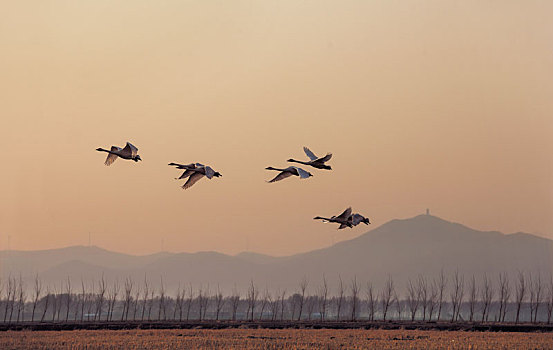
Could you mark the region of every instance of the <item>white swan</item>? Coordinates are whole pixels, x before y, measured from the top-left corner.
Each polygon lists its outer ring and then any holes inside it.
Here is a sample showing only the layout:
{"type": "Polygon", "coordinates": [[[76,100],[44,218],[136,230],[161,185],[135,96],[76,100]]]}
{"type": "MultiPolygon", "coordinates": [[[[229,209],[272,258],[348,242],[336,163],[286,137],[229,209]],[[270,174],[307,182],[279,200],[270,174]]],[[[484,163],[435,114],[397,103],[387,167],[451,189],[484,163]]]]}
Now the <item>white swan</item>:
{"type": "Polygon", "coordinates": [[[188,179],[182,187],[184,189],[188,189],[205,176],[209,179],[211,179],[214,177],[222,177],[222,174],[214,170],[210,167],[204,165],[200,163],[193,163],[186,165],[179,164],[175,163],[169,163],[170,166],[175,166],[179,169],[185,169],[185,172],[177,179],[180,179],[188,177],[188,179]]]}
{"type": "Polygon", "coordinates": [[[332,170],[333,169],[329,166],[324,164],[326,162],[330,160],[332,156],[332,153],[328,153],[326,156],[318,158],[309,148],[305,147],[304,146],[304,151],[306,154],[310,159],[310,161],[305,162],[303,161],[299,161],[294,159],[290,159],[286,160],[289,162],[293,162],[311,166],[320,169],[332,170]]]}
{"type": "Polygon", "coordinates": [[[342,229],[346,227],[353,227],[353,225],[351,219],[352,208],[348,207],[344,212],[337,216],[332,216],[331,218],[327,218],[318,216],[313,219],[316,220],[323,220],[323,222],[326,222],[339,223],[340,225],[338,229],[342,229]]]}
{"type": "Polygon", "coordinates": [[[141,161],[141,157],[137,154],[138,150],[135,146],[128,142],[127,142],[125,147],[121,148],[116,146],[112,146],[110,150],[99,148],[95,149],[98,151],[105,152],[109,153],[104,163],[107,166],[111,165],[115,160],[119,157],[123,159],[132,160],[136,162],[141,161]]]}
{"type": "Polygon", "coordinates": [[[266,170],[270,170],[281,171],[278,175],[268,182],[271,183],[282,180],[291,176],[298,176],[302,179],[308,178],[314,175],[298,167],[292,166],[289,167],[284,169],[280,169],[271,167],[267,167],[266,170]]]}

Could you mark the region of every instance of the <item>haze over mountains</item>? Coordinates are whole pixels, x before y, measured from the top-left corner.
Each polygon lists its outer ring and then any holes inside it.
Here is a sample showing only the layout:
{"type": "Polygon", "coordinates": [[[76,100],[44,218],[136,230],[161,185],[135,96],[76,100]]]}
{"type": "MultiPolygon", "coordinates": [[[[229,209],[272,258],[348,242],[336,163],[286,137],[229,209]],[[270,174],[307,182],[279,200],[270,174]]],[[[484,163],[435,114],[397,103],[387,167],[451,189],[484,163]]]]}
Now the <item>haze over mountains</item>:
{"type": "Polygon", "coordinates": [[[296,289],[301,279],[306,276],[312,289],[319,286],[323,273],[333,286],[340,275],[347,284],[355,275],[362,284],[369,280],[378,288],[390,275],[401,290],[409,278],[416,278],[420,273],[429,278],[435,277],[443,269],[447,274],[457,270],[466,276],[487,274],[495,280],[499,273],[506,272],[512,277],[519,271],[547,276],[553,271],[553,241],[525,233],[505,234],[498,232],[486,232],[474,230],[460,224],[449,222],[431,215],[421,215],[408,219],[390,221],[356,238],[338,243],[326,248],[284,257],[276,257],[247,252],[232,256],[214,252],[182,253],[160,253],[143,256],[136,256],[112,252],[96,247],[76,246],[58,249],[37,251],[0,251],[0,268],[3,278],[20,274],[27,280],[38,274],[46,284],[59,283],[69,277],[77,283],[82,279],[88,282],[99,279],[102,274],[109,280],[131,277],[140,282],[146,277],[154,283],[162,278],[169,291],[182,284],[219,286],[227,291],[235,286],[240,289],[245,289],[252,279],[260,287],[296,289]]]}

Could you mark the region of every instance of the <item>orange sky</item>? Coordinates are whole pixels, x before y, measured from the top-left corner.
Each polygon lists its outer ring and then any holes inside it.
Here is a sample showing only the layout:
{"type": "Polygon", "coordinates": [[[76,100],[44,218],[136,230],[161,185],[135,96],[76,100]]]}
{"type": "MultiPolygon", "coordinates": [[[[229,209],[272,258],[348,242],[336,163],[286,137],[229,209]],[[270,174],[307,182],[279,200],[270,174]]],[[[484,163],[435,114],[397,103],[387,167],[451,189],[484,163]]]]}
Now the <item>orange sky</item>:
{"type": "Polygon", "coordinates": [[[166,251],[214,250],[229,253],[250,250],[280,255],[319,248],[366,232],[367,226],[342,231],[311,219],[317,215],[336,215],[349,205],[370,217],[375,226],[394,218],[411,217],[431,208],[432,214],[482,230],[523,231],[553,238],[553,2],[547,1],[115,1],[13,1],[0,3],[0,161],[0,249],[5,249],[10,234],[12,249],[41,249],[87,243],[89,231],[94,245],[135,254],[158,252],[163,238],[166,251]],[[264,170],[265,166],[285,167],[287,158],[303,158],[304,144],[317,153],[333,152],[332,172],[313,169],[310,180],[288,179],[279,183],[266,184],[275,173],[264,170]],[[170,161],[208,163],[223,174],[222,179],[203,180],[185,192],[173,178],[180,173],[166,165],[170,161]],[[138,146],[142,163],[118,160],[110,167],[103,166],[104,156],[93,149],[123,144],[128,140],[138,146]]]}

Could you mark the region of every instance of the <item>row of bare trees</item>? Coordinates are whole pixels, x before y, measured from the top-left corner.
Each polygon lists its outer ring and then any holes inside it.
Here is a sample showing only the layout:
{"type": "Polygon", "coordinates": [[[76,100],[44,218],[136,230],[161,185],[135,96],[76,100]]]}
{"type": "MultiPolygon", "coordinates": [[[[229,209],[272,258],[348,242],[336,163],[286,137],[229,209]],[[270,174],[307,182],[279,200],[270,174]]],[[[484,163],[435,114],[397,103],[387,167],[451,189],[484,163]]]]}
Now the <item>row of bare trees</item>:
{"type": "Polygon", "coordinates": [[[414,279],[409,279],[404,287],[396,285],[390,275],[380,289],[369,283],[363,286],[356,277],[346,282],[339,275],[333,289],[325,275],[317,284],[313,284],[306,278],[301,279],[297,288],[292,290],[280,289],[271,292],[267,287],[260,289],[252,280],[243,295],[235,287],[228,296],[218,286],[212,290],[208,285],[195,288],[190,284],[179,287],[169,294],[162,278],[154,285],[146,278],[138,283],[131,278],[107,282],[103,275],[99,280],[88,283],[82,282],[75,288],[69,278],[57,285],[44,285],[37,275],[29,287],[21,277],[10,277],[0,282],[0,321],[5,322],[32,321],[36,322],[139,321],[163,320],[180,321],[195,320],[280,320],[317,320],[321,321],[338,320],[392,320],[470,322],[551,322],[553,310],[553,280],[550,276],[545,282],[540,274],[518,274],[514,280],[510,280],[505,272],[493,279],[486,275],[467,278],[456,271],[448,277],[442,272],[436,278],[428,279],[421,275],[414,279]]]}

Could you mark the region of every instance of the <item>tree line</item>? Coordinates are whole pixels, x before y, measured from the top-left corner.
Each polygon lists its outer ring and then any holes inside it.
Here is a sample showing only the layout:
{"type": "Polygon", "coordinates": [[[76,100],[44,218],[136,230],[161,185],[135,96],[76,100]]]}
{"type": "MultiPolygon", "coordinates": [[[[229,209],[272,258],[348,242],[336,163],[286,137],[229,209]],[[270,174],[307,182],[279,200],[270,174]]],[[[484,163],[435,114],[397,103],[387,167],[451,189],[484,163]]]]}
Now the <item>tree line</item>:
{"type": "Polygon", "coordinates": [[[96,280],[86,282],[82,280],[75,286],[69,278],[54,285],[45,285],[37,275],[28,285],[23,278],[10,276],[0,281],[0,322],[103,322],[126,321],[199,321],[210,320],[287,321],[316,320],[320,321],[361,320],[376,321],[407,320],[414,321],[551,323],[553,308],[553,279],[551,275],[546,279],[539,274],[526,274],[519,272],[515,279],[510,280],[505,272],[493,277],[485,275],[480,278],[473,276],[466,278],[457,271],[448,276],[443,271],[435,278],[427,278],[422,275],[408,280],[405,288],[398,288],[390,275],[382,286],[375,286],[370,282],[363,284],[355,277],[345,281],[338,275],[332,289],[326,276],[315,282],[303,278],[294,289],[282,289],[270,290],[259,286],[252,280],[242,293],[236,288],[225,294],[218,286],[183,284],[171,293],[168,292],[162,277],[154,284],[146,277],[141,281],[136,281],[129,277],[122,280],[107,281],[103,276],[96,280]]]}

